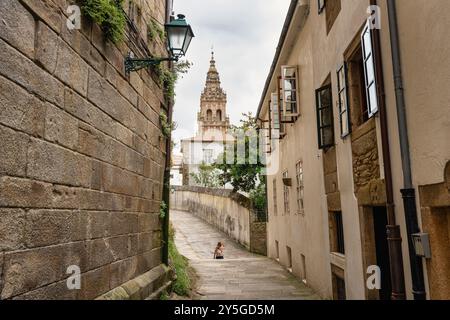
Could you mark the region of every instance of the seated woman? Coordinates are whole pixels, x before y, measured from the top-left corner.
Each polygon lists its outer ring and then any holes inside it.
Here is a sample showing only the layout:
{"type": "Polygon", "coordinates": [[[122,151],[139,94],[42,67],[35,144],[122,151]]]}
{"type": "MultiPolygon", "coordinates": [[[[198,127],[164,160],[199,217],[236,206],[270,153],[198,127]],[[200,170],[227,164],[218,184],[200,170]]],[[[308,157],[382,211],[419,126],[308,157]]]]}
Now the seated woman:
{"type": "Polygon", "coordinates": [[[214,254],[214,259],[224,259],[223,250],[224,252],[224,246],[222,242],[218,242],[218,243],[215,249],[214,254]]]}

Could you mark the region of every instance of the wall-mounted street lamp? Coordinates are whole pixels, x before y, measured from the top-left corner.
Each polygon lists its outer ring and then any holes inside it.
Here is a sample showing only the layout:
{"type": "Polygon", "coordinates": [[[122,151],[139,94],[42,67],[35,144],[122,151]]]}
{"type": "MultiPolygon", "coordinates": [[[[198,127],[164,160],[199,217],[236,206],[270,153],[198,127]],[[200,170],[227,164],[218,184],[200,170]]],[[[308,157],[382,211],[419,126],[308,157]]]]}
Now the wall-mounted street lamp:
{"type": "Polygon", "coordinates": [[[185,55],[194,36],[191,26],[185,21],[185,15],[179,14],[176,19],[165,25],[165,30],[167,35],[168,45],[168,50],[170,53],[170,57],[154,58],[146,58],[140,59],[134,58],[130,55],[125,60],[125,70],[127,74],[133,71],[136,71],[146,67],[159,64],[164,61],[178,61],[180,57],[185,55]]]}

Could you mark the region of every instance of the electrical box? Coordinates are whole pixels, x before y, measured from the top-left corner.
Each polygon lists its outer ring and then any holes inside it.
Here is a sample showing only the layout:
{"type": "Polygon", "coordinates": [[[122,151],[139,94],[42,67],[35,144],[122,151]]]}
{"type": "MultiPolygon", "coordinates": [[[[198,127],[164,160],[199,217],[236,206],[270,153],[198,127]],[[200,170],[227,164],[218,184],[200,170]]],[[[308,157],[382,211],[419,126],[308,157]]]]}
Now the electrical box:
{"type": "Polygon", "coordinates": [[[429,240],[429,234],[427,233],[418,233],[410,235],[412,236],[412,238],[416,255],[428,259],[432,258],[431,257],[431,252],[429,240]]]}

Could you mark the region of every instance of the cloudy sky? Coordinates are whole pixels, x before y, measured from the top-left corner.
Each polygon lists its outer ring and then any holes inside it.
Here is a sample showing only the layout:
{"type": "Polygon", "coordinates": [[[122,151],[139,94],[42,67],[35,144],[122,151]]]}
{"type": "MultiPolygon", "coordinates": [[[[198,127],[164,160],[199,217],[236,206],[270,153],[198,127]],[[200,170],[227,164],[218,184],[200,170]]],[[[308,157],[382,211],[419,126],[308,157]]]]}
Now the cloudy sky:
{"type": "Polygon", "coordinates": [[[211,47],[214,46],[216,64],[221,78],[222,86],[227,93],[228,98],[227,111],[232,123],[238,123],[242,112],[251,111],[255,114],[267,75],[269,71],[287,11],[291,0],[174,0],[174,9],[176,14],[183,13],[193,28],[195,35],[186,57],[193,65],[189,72],[177,83],[174,120],[179,125],[174,134],[174,141],[178,143],[175,149],[179,148],[179,139],[194,136],[197,129],[197,115],[200,105],[200,95],[205,83],[211,52],[211,47]]]}

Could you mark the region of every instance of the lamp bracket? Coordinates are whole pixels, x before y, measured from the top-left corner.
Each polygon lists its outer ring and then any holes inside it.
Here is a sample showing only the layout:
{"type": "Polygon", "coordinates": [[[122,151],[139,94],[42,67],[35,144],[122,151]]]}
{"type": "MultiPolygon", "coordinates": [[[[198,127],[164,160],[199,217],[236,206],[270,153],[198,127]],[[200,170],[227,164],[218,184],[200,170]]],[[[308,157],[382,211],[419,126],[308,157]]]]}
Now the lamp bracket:
{"type": "Polygon", "coordinates": [[[158,65],[162,62],[165,61],[178,61],[179,59],[178,57],[174,57],[148,58],[132,58],[131,54],[125,58],[125,70],[126,74],[151,66],[158,65]]]}

